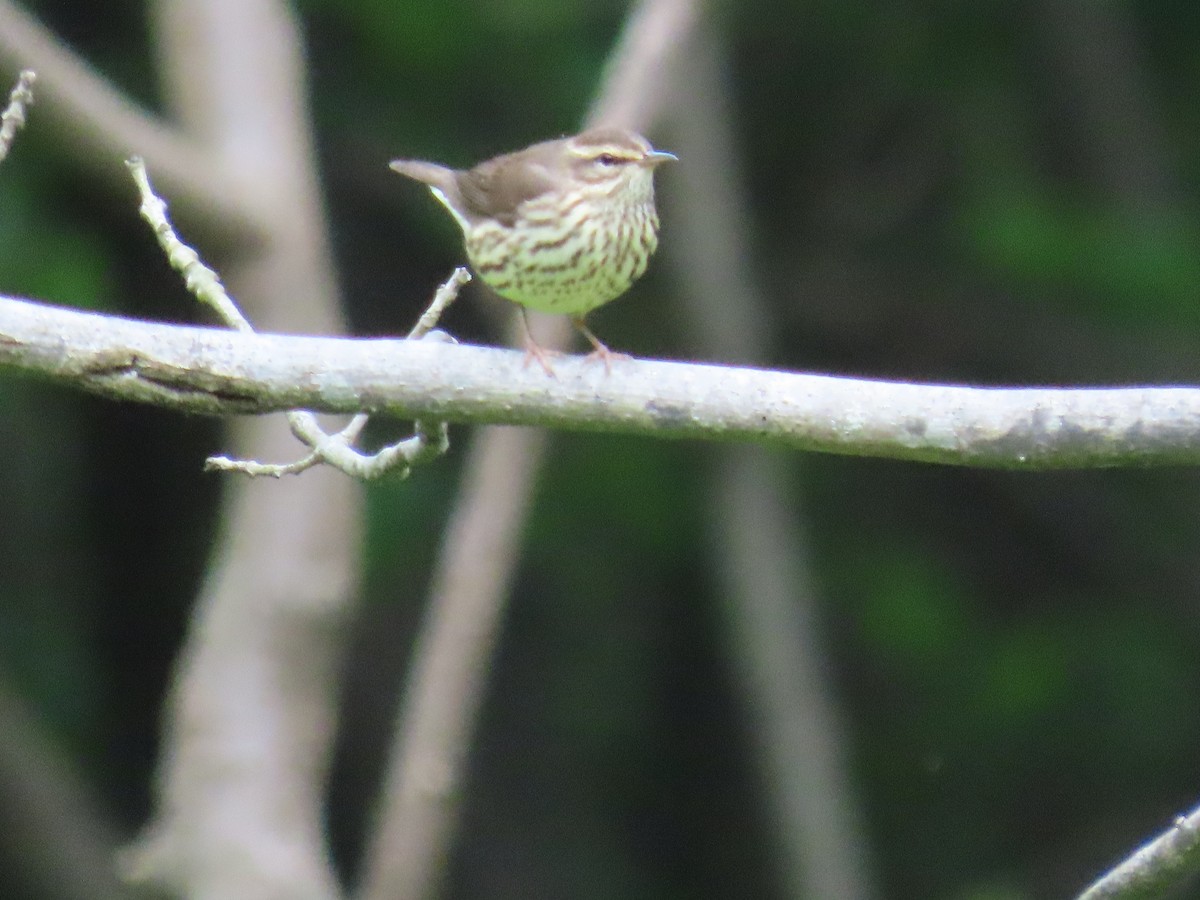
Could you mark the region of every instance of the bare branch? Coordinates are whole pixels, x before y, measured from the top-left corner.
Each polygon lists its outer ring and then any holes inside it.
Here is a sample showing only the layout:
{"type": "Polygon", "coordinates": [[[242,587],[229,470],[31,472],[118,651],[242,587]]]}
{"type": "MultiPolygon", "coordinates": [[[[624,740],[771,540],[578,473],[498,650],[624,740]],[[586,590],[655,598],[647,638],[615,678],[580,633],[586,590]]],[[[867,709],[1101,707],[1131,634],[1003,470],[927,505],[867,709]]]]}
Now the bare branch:
{"type": "Polygon", "coordinates": [[[143,159],[134,157],[126,162],[141,196],[140,215],[151,227],[171,267],[183,275],[187,289],[197,300],[213,309],[224,323],[235,330],[253,332],[253,327],[229,296],[215,271],[202,262],[198,253],[180,239],[168,219],[166,203],[153,191],[143,159]]]}
{"type": "Polygon", "coordinates": [[[169,191],[206,230],[242,241],[253,241],[268,229],[256,208],[245,200],[243,192],[230,189],[231,173],[223,171],[213,155],[129,100],[86,63],[64,46],[49,30],[11,0],[0,0],[0,61],[39,73],[39,104],[51,124],[71,136],[60,145],[101,178],[112,182],[120,172],[114,164],[136,152],[148,159],[169,191]]]}
{"type": "MultiPolygon", "coordinates": [[[[407,335],[407,339],[416,340],[424,338],[433,331],[445,310],[457,297],[459,292],[471,279],[470,271],[463,267],[459,267],[452,274],[449,279],[440,286],[430,305],[407,335]]],[[[452,341],[448,334],[442,339],[452,341]]]]}
{"type": "Polygon", "coordinates": [[[25,70],[20,73],[17,83],[11,92],[8,105],[0,115],[0,163],[5,159],[17,132],[25,123],[25,108],[33,102],[32,86],[36,77],[33,71],[25,70]]]}
{"type": "MultiPolygon", "coordinates": [[[[363,498],[356,484],[324,467],[283,487],[264,479],[226,480],[219,520],[221,525],[165,707],[153,814],[126,858],[131,878],[188,897],[330,899],[342,896],[324,830],[325,791],[336,723],[346,624],[358,593],[363,498]]],[[[174,123],[168,147],[134,141],[114,122],[96,122],[121,153],[104,165],[120,173],[116,162],[134,153],[144,156],[177,214],[198,232],[197,212],[207,216],[204,240],[222,259],[221,278],[257,326],[295,333],[333,334],[342,328],[332,256],[325,227],[308,110],[304,47],[295,5],[279,0],[157,0],[147,5],[162,95],[174,123]],[[165,154],[174,149],[195,154],[197,169],[179,168],[182,156],[165,154]],[[231,209],[238,220],[218,214],[231,209]]],[[[277,421],[257,419],[229,422],[229,443],[243,456],[266,459],[293,453],[295,438],[277,421]]]]}
{"type": "Polygon", "coordinates": [[[528,425],[659,437],[741,441],[834,453],[1027,470],[1200,462],[1200,387],[1077,388],[998,388],[905,383],[665,361],[627,360],[614,365],[611,373],[577,355],[556,363],[556,379],[523,364],[523,353],[511,350],[420,341],[270,335],[142,322],[0,297],[0,364],[114,398],[204,414],[257,414],[302,408],[322,412],[366,412],[463,423],[528,425]]]}
{"type": "Polygon", "coordinates": [[[644,131],[657,119],[675,80],[669,77],[674,61],[689,38],[698,16],[698,4],[692,0],[644,0],[633,9],[607,65],[603,81],[587,118],[587,125],[613,124],[644,131]]]}
{"type": "Polygon", "coordinates": [[[1143,846],[1081,893],[1077,900],[1147,900],[1165,896],[1171,889],[1181,886],[1187,878],[1200,872],[1200,807],[1175,820],[1170,829],[1143,846]]]}
{"type": "MultiPolygon", "coordinates": [[[[768,822],[772,825],[772,857],[786,896],[862,900],[878,895],[844,740],[845,727],[825,652],[820,588],[810,569],[809,537],[803,521],[805,502],[792,461],[753,447],[727,447],[703,481],[710,486],[707,518],[714,550],[709,556],[722,589],[718,607],[726,616],[723,630],[747,719],[768,822]]],[[[665,214],[673,228],[663,261],[674,264],[683,307],[679,322],[693,332],[689,344],[718,359],[756,360],[770,357],[775,331],[748,240],[754,231],[733,123],[737,120],[723,48],[714,29],[701,27],[679,67],[688,90],[680,92],[671,107],[673,148],[687,164],[677,172],[665,214]]]]}
{"type": "Polygon", "coordinates": [[[90,794],[89,787],[55,735],[41,723],[35,713],[9,682],[0,678],[0,721],[4,722],[4,740],[0,742],[0,843],[29,895],[70,900],[134,900],[134,893],[117,881],[112,862],[120,836],[90,794]]]}
{"type": "MultiPolygon", "coordinates": [[[[300,473],[323,462],[359,480],[372,480],[388,475],[406,479],[412,467],[432,461],[446,452],[449,447],[448,424],[443,421],[429,423],[417,420],[411,437],[384,447],[374,453],[365,453],[355,450],[352,446],[369,420],[367,414],[357,413],[344,428],[331,434],[324,431],[313,414],[304,410],[293,410],[286,414],[292,433],[311,448],[313,452],[289,464],[267,464],[251,460],[240,460],[222,456],[208,457],[204,467],[206,471],[238,472],[253,477],[277,477],[300,473]]],[[[420,339],[454,343],[454,339],[443,331],[432,331],[420,339]]]]}
{"type": "Polygon", "coordinates": [[[381,812],[372,842],[361,896],[370,900],[422,900],[436,895],[434,887],[442,877],[457,819],[457,802],[478,711],[485,695],[489,665],[502,620],[500,616],[519,554],[520,529],[512,526],[523,521],[532,495],[527,488],[540,461],[547,434],[542,430],[491,428],[469,447],[459,501],[447,525],[444,551],[434,576],[426,622],[421,630],[397,723],[397,741],[389,768],[381,812]]]}
{"type": "MultiPolygon", "coordinates": [[[[274,464],[216,456],[209,458],[204,466],[207,471],[237,472],[253,477],[277,477],[300,473],[318,464],[328,464],[356,478],[367,480],[392,472],[406,478],[414,462],[427,460],[445,452],[448,447],[448,429],[444,423],[418,423],[413,437],[386,447],[373,454],[361,454],[351,446],[367,423],[367,417],[360,414],[336,434],[326,433],[312,414],[301,409],[287,412],[289,426],[296,437],[311,448],[312,452],[292,463],[274,464]]],[[[197,252],[180,239],[167,217],[165,202],[155,194],[142,159],[134,157],[127,163],[141,196],[140,213],[151,227],[171,266],[183,275],[188,289],[198,300],[213,309],[223,322],[239,332],[253,333],[253,327],[224,288],[217,273],[202,262],[197,252]]],[[[448,334],[432,331],[441,315],[470,279],[470,273],[460,266],[439,289],[429,307],[411,331],[407,339],[454,340],[448,334]]]]}

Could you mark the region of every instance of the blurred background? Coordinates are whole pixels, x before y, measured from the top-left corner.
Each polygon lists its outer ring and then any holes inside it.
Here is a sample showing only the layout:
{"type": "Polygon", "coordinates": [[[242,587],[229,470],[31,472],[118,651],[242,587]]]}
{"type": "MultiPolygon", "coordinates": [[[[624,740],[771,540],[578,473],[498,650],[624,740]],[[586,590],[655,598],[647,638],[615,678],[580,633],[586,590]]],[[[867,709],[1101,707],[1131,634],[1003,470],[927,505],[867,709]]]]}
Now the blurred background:
{"type": "MultiPolygon", "coordinates": [[[[770,339],[751,359],[710,350],[681,287],[687,266],[679,218],[696,209],[683,140],[698,98],[674,98],[650,138],[682,158],[657,181],[664,222],[660,255],[641,284],[588,321],[612,347],[640,356],[707,360],[893,379],[1015,385],[1171,384],[1200,382],[1200,11],[1193,2],[746,2],[711,9],[708,22],[725,107],[716,146],[744,208],[701,195],[708,216],[735,218],[770,339]]],[[[880,898],[1030,898],[1067,896],[1200,799],[1200,473],[1187,468],[1022,474],[781,452],[767,456],[784,477],[776,496],[797,524],[784,546],[808,585],[819,664],[864,857],[880,898]]],[[[446,897],[781,897],[789,895],[771,797],[777,787],[760,764],[761,722],[746,700],[741,649],[714,554],[724,515],[712,495],[722,447],[556,433],[538,486],[476,742],[446,897]]],[[[149,816],[164,697],[215,535],[221,477],[200,471],[206,455],[226,450],[220,422],[109,402],[8,374],[0,380],[0,673],[3,778],[62,772],[115,834],[129,838],[149,816]],[[50,735],[63,769],[21,756],[27,728],[50,735]]],[[[397,155],[464,165],[579,128],[629,7],[618,0],[302,0],[312,108],[324,193],[351,330],[358,335],[403,334],[463,253],[454,223],[428,195],[386,169],[397,155]]],[[[69,160],[35,108],[0,173],[0,292],[160,321],[207,322],[165,264],[120,178],[102,184],[69,160]]],[[[390,738],[395,705],[468,437],[455,427],[449,456],[401,481],[367,487],[367,540],[327,815],[336,861],[353,871],[390,738]]],[[[160,103],[145,7],[136,1],[42,0],[23,4],[140,104],[160,103]]],[[[441,323],[462,342],[500,343],[496,310],[469,289],[441,323]]],[[[28,847],[0,838],[0,895],[37,896],[21,861],[28,847]]],[[[408,426],[374,422],[373,439],[393,438],[408,426]]]]}

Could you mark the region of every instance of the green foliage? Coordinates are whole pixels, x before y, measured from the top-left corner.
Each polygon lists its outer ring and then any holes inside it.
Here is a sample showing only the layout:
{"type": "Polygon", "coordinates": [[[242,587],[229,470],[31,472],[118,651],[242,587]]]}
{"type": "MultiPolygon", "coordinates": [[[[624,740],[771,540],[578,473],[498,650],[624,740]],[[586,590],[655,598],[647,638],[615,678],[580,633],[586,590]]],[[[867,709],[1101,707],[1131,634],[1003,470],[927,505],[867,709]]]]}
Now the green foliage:
{"type": "Polygon", "coordinates": [[[52,170],[37,171],[37,162],[15,151],[0,172],[0,187],[4,200],[0,205],[0,282],[3,291],[17,295],[44,299],[65,305],[93,308],[103,305],[111,283],[109,276],[110,256],[102,236],[75,221],[70,211],[48,205],[47,200],[59,186],[54,183],[52,170]]]}
{"type": "Polygon", "coordinates": [[[1151,330],[1155,328],[1200,330],[1200,305],[1195,302],[1200,286],[1200,224],[1182,212],[1133,214],[1129,211],[1083,203],[1066,203],[1049,192],[1030,193],[1025,186],[1010,192],[998,191],[967,210],[966,229],[983,264],[994,268],[1000,277],[1044,289],[1040,295],[1072,315],[1089,315],[1107,326],[1123,329],[1151,330]]]}

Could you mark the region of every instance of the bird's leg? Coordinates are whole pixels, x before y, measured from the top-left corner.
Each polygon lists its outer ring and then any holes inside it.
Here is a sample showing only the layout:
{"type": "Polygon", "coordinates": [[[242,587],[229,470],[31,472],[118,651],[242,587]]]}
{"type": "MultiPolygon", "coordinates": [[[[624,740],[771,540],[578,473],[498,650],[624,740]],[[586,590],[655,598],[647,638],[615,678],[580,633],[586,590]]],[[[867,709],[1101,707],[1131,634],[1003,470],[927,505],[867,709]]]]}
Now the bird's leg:
{"type": "Polygon", "coordinates": [[[594,348],[584,362],[597,359],[603,362],[607,374],[611,373],[612,364],[613,360],[627,360],[633,358],[628,354],[612,351],[601,341],[595,335],[586,325],[583,316],[571,317],[572,324],[589,342],[594,348]]]}
{"type": "Polygon", "coordinates": [[[547,350],[536,343],[529,324],[526,307],[518,306],[524,327],[525,345],[525,357],[523,363],[523,368],[527,368],[531,359],[536,359],[548,376],[555,378],[556,374],[549,361],[549,357],[553,355],[560,355],[555,351],[547,350]]]}

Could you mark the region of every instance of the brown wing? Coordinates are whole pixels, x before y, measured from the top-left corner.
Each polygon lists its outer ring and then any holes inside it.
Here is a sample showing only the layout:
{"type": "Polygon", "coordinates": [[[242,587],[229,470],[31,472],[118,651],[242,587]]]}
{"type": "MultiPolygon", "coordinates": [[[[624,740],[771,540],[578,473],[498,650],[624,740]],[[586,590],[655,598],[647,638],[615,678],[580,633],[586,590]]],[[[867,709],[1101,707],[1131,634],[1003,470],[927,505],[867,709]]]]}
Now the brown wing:
{"type": "Polygon", "coordinates": [[[564,164],[564,142],[559,140],[536,144],[524,150],[490,159],[470,170],[457,172],[457,184],[467,215],[472,218],[495,218],[507,227],[514,224],[518,208],[522,203],[557,187],[561,181],[564,164]]]}

